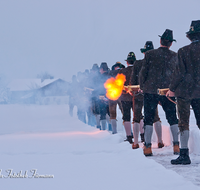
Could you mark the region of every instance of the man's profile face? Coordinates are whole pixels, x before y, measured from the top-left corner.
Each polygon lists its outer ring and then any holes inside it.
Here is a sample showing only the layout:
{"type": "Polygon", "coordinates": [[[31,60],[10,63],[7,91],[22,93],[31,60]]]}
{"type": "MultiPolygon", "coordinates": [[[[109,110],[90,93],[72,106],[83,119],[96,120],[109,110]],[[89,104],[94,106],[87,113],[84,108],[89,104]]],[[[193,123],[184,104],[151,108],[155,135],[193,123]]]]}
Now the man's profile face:
{"type": "Polygon", "coordinates": [[[104,72],[103,68],[101,68],[100,71],[101,74],[105,73],[104,72]]]}

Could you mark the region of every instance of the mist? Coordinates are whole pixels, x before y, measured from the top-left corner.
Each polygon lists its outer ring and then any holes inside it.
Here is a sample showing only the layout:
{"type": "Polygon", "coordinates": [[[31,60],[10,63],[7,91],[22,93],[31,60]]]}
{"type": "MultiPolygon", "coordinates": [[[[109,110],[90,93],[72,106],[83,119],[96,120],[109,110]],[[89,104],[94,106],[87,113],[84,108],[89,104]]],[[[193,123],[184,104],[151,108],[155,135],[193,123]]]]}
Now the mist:
{"type": "Polygon", "coordinates": [[[143,59],[143,54],[139,51],[144,45],[146,41],[153,41],[155,48],[159,47],[159,36],[167,29],[171,29],[174,33],[174,38],[178,41],[172,45],[171,49],[176,51],[181,47],[190,43],[185,34],[189,29],[192,20],[200,20],[199,14],[200,0],[194,0],[189,1],[181,0],[174,1],[172,0],[165,1],[157,0],[140,0],[142,1],[130,0],[118,1],[112,0],[56,0],[58,1],[50,0],[7,0],[5,1],[0,1],[0,20],[1,24],[0,37],[0,55],[1,69],[0,74],[4,75],[8,78],[35,78],[40,72],[47,72],[56,77],[62,78],[69,81],[73,75],[79,71],[83,72],[86,69],[90,69],[94,63],[107,62],[109,67],[119,61],[125,64],[125,59],[130,51],[135,52],[137,59],[143,59]]]}

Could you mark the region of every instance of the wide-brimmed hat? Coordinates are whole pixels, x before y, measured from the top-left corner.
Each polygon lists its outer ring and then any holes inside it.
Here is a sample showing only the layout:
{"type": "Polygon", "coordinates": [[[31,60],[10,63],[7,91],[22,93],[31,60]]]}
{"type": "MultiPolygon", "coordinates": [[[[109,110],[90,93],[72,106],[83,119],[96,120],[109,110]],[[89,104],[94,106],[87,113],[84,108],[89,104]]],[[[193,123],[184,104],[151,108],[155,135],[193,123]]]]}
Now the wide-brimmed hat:
{"type": "Polygon", "coordinates": [[[168,29],[166,29],[164,33],[163,32],[162,36],[158,35],[160,37],[162,38],[160,39],[164,39],[172,42],[177,40],[173,39],[173,31],[168,29]]]}
{"type": "Polygon", "coordinates": [[[93,65],[91,70],[96,71],[100,70],[99,69],[98,63],[97,65],[96,63],[94,64],[93,65]]]}
{"type": "Polygon", "coordinates": [[[121,70],[121,68],[125,68],[125,67],[121,62],[117,62],[112,66],[111,70],[115,70],[116,67],[119,67],[121,70]]]}
{"type": "Polygon", "coordinates": [[[135,52],[129,52],[129,53],[126,60],[124,61],[134,61],[132,62],[136,61],[136,57],[134,53],[135,52]]]}
{"type": "Polygon", "coordinates": [[[190,30],[187,32],[185,33],[188,34],[199,33],[200,31],[200,20],[195,20],[197,21],[192,21],[190,26],[190,30]]]}
{"type": "Polygon", "coordinates": [[[100,69],[103,69],[105,71],[109,70],[108,66],[106,62],[102,62],[100,66],[100,69]]]}
{"type": "Polygon", "coordinates": [[[141,53],[143,53],[149,50],[154,49],[154,47],[152,41],[147,41],[145,44],[144,48],[142,48],[140,49],[141,53]]]}

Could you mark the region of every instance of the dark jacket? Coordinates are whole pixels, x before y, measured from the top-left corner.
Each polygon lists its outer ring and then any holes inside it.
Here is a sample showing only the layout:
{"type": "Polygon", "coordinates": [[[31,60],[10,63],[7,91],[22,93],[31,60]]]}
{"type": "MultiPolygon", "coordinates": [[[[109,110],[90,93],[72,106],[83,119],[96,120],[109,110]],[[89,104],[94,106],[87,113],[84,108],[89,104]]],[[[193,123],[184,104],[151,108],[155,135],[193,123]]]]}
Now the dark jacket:
{"type": "MultiPolygon", "coordinates": [[[[142,60],[137,60],[135,61],[132,69],[133,69],[132,77],[131,80],[131,84],[134,85],[139,85],[139,74],[141,70],[144,59],[142,60]]],[[[138,94],[138,92],[135,96],[135,99],[137,99],[142,101],[143,100],[143,96],[142,94],[138,94]]]]}
{"type": "Polygon", "coordinates": [[[106,94],[106,90],[104,86],[104,84],[107,80],[109,77],[109,76],[108,72],[104,72],[104,73],[99,75],[97,79],[96,77],[97,82],[94,87],[93,95],[98,96],[104,95],[105,96],[106,94]]]}
{"type": "Polygon", "coordinates": [[[139,85],[139,74],[142,67],[142,64],[144,60],[136,60],[134,63],[132,70],[133,68],[133,72],[131,80],[132,85],[139,85]]]}
{"type": "Polygon", "coordinates": [[[153,94],[157,94],[157,89],[169,88],[170,83],[171,81],[172,75],[174,72],[177,55],[176,53],[164,47],[159,47],[158,49],[150,50],[149,51],[145,53],[145,56],[142,68],[139,75],[139,81],[140,87],[143,91],[145,93],[153,94]]]}
{"type": "Polygon", "coordinates": [[[175,73],[173,74],[173,78],[171,83],[170,86],[170,90],[174,92],[176,97],[191,98],[200,98],[200,42],[198,41],[191,43],[191,44],[179,49],[178,52],[178,60],[176,66],[175,73]]]}
{"type": "MultiPolygon", "coordinates": [[[[124,84],[126,86],[131,85],[131,76],[133,71],[132,70],[133,66],[129,66],[126,68],[121,69],[119,73],[121,73],[125,75],[126,76],[126,80],[124,84]]],[[[121,101],[132,101],[133,99],[133,97],[128,93],[124,94],[124,92],[121,96],[121,101]]]]}
{"type": "Polygon", "coordinates": [[[109,71],[109,76],[112,77],[116,77],[118,73],[119,73],[121,69],[116,69],[118,70],[113,70],[109,71]]]}

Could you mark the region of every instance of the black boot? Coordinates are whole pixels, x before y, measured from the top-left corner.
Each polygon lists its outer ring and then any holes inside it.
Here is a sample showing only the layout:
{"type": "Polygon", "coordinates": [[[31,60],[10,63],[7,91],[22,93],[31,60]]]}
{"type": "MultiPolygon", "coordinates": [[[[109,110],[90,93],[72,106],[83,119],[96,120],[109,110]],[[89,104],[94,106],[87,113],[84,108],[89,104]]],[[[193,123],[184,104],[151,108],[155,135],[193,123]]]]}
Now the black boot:
{"type": "Polygon", "coordinates": [[[144,135],[144,133],[142,133],[140,134],[141,138],[141,142],[145,142],[144,135]]]}
{"type": "Polygon", "coordinates": [[[171,160],[171,164],[176,165],[180,164],[184,165],[191,164],[191,161],[189,157],[189,149],[187,148],[183,149],[180,149],[180,155],[177,159],[171,160]]]}
{"type": "Polygon", "coordinates": [[[134,137],[131,136],[127,136],[127,139],[123,141],[127,141],[131,144],[133,144],[132,138],[134,137]]]}
{"type": "Polygon", "coordinates": [[[101,130],[101,126],[97,126],[97,128],[101,130]]]}

